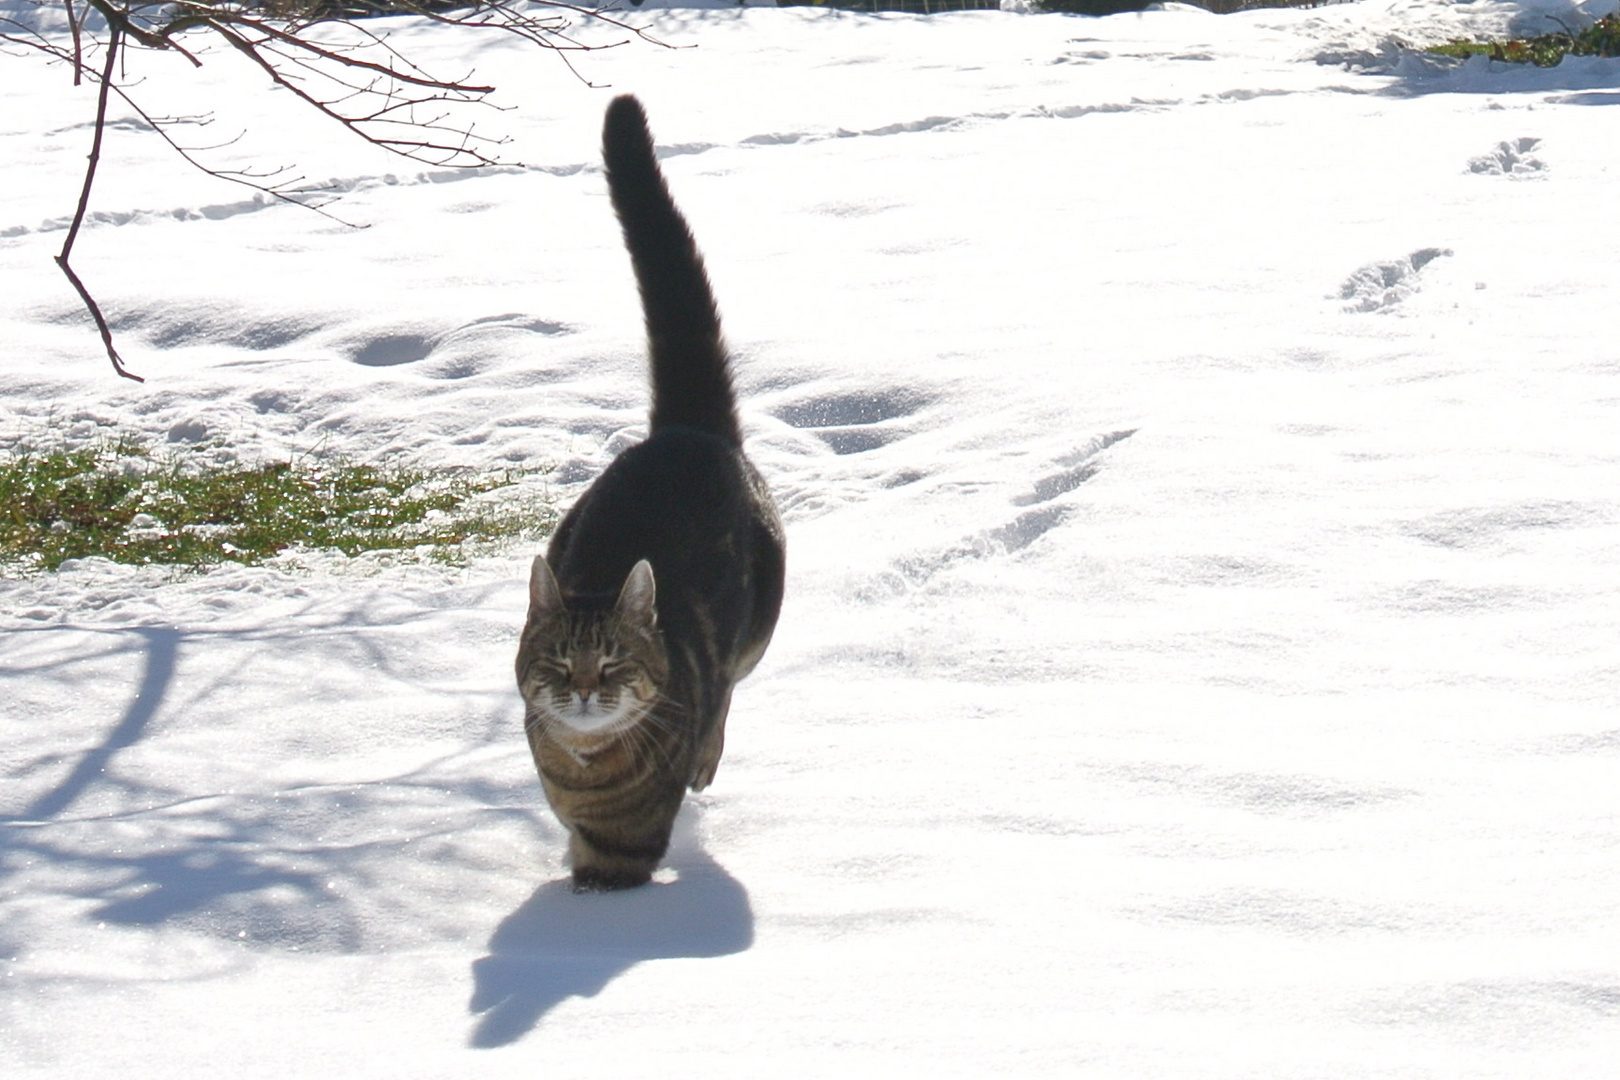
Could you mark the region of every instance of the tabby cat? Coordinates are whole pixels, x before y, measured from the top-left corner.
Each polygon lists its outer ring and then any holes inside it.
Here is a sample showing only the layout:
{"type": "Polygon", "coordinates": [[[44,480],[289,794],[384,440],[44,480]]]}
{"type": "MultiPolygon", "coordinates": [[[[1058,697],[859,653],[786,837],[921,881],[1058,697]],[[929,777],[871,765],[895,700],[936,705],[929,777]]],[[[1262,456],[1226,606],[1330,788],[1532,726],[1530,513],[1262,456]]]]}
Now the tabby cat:
{"type": "Polygon", "coordinates": [[[530,745],[548,801],[570,834],[569,853],[575,891],[612,890],[645,884],[663,856],[686,789],[701,790],[712,781],[722,753],[725,722],[734,685],[754,668],[772,636],[783,594],[783,529],[766,485],[743,453],[729,366],[714,298],[696,244],[660,173],[642,106],[627,94],[608,105],[603,138],[608,186],[641,293],[649,346],[652,392],[649,437],[618,456],[567,513],[531,573],[529,611],[515,663],[530,745]]]}

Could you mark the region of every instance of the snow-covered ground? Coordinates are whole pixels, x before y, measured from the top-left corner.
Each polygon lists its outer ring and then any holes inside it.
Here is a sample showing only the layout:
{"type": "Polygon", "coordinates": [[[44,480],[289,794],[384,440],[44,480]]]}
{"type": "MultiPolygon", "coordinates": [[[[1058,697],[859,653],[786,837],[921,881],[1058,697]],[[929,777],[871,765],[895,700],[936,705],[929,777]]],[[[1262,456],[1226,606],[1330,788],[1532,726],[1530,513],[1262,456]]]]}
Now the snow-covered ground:
{"type": "Polygon", "coordinates": [[[612,92],[641,94],[711,271],[735,349],[752,452],[789,522],[789,596],[771,653],[737,696],[716,786],[689,801],[660,883],[629,894],[574,896],[522,736],[511,672],[528,548],[458,569],[329,558],[192,576],[85,561],[50,576],[0,582],[0,1054],[9,1077],[564,1076],[1613,1077],[1620,1044],[1620,343],[1613,332],[1620,61],[1570,60],[1549,71],[1421,60],[1398,46],[1549,24],[1568,4],[1368,0],[1350,5],[1216,17],[1185,6],[1102,19],[986,12],[921,17],[764,8],[641,11],[670,50],[639,42],[578,58],[594,89],[518,43],[398,27],[414,56],[497,83],[511,111],[481,117],[523,167],[455,175],[372,154],[215,53],[199,69],[131,54],[158,112],[214,111],[218,164],[290,164],[347,192],[333,208],[360,231],[201,176],[129,123],[114,129],[76,264],[114,316],[141,387],[116,379],[54,266],[87,146],[92,90],[24,55],[0,63],[7,193],[0,219],[0,444],[137,432],[156,442],[221,439],[242,456],[317,450],[430,464],[546,464],[565,503],[642,427],[644,394],[636,299],[596,162],[600,114],[612,92]]]}

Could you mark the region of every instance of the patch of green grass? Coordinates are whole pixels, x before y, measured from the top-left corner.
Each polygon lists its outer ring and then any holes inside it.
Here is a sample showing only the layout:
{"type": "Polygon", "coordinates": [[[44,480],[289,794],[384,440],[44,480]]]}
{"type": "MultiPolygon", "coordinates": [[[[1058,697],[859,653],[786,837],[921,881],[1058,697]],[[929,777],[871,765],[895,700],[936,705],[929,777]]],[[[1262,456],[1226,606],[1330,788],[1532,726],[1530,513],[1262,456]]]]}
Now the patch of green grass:
{"type": "Polygon", "coordinates": [[[1555,67],[1566,55],[1612,57],[1620,56],[1620,11],[1597,20],[1593,25],[1577,31],[1564,28],[1557,32],[1528,38],[1477,42],[1459,40],[1428,47],[1426,51],[1434,54],[1462,58],[1477,55],[1486,55],[1496,60],[1517,63],[1530,63],[1543,67],[1555,67]]]}
{"type": "Polygon", "coordinates": [[[208,446],[155,453],[137,442],[122,440],[73,449],[18,453],[0,458],[0,564],[50,572],[69,559],[96,556],[131,564],[163,563],[199,567],[226,561],[253,565],[289,550],[335,550],[350,556],[371,550],[427,548],[431,557],[456,562],[467,544],[542,531],[555,522],[552,504],[497,505],[475,497],[519,483],[533,471],[428,471],[307,457],[253,464],[222,462],[208,446]]]}

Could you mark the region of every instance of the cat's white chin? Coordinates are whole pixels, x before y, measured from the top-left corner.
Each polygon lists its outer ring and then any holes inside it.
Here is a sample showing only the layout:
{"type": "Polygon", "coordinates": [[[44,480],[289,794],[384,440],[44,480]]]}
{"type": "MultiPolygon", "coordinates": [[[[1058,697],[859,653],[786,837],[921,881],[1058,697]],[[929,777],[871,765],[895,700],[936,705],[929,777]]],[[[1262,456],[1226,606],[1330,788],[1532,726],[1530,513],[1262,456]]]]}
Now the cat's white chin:
{"type": "Polygon", "coordinates": [[[598,706],[577,704],[567,709],[554,713],[555,719],[573,734],[598,737],[614,734],[633,725],[639,717],[639,711],[622,706],[611,709],[605,709],[598,706]]]}

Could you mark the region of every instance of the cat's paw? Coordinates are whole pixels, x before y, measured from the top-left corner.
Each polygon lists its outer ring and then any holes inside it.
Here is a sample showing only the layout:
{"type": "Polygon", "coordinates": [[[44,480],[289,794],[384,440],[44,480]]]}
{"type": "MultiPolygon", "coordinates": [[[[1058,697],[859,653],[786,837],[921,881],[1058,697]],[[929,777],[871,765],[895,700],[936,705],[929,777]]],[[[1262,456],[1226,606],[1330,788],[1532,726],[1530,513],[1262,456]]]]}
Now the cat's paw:
{"type": "Polygon", "coordinates": [[[595,867],[579,867],[574,869],[572,877],[572,889],[575,894],[617,891],[637,887],[648,883],[652,876],[650,870],[630,870],[595,867]]]}

